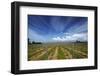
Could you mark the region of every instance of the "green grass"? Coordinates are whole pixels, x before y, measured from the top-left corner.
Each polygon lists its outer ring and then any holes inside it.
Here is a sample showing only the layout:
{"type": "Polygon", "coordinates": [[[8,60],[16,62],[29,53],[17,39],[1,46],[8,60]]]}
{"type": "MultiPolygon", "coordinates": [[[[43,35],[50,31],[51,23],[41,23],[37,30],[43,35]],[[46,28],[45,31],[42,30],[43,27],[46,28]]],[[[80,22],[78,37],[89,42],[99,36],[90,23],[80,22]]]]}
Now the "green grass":
{"type": "Polygon", "coordinates": [[[60,49],[58,52],[58,59],[65,59],[65,57],[64,52],[60,49]]]}
{"type": "Polygon", "coordinates": [[[47,60],[48,59],[48,55],[46,54],[45,54],[39,59],[42,60],[47,60]]]}

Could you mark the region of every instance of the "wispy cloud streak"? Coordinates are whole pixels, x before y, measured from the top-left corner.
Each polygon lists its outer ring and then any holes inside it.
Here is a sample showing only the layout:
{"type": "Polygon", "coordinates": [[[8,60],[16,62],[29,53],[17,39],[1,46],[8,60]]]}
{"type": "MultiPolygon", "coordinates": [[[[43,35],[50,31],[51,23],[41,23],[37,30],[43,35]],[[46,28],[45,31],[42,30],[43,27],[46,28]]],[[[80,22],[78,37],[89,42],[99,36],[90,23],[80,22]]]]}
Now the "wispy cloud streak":
{"type": "Polygon", "coordinates": [[[28,15],[28,36],[31,40],[41,42],[46,42],[61,41],[73,41],[78,40],[83,41],[87,41],[88,35],[87,37],[88,33],[88,18],[86,17],[79,17],[63,16],[50,16],[34,15],[28,15]]]}

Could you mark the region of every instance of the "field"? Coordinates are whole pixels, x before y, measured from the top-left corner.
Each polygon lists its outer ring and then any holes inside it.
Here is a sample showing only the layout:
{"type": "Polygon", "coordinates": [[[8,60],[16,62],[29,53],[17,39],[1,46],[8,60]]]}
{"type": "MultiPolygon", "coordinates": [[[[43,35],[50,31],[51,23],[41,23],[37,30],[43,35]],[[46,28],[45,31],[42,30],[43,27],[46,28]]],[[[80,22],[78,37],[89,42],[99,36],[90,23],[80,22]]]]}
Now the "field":
{"type": "Polygon", "coordinates": [[[67,59],[79,59],[88,58],[88,52],[87,43],[83,42],[85,43],[51,43],[37,44],[29,44],[28,47],[28,61],[39,60],[52,60],[67,59]]]}

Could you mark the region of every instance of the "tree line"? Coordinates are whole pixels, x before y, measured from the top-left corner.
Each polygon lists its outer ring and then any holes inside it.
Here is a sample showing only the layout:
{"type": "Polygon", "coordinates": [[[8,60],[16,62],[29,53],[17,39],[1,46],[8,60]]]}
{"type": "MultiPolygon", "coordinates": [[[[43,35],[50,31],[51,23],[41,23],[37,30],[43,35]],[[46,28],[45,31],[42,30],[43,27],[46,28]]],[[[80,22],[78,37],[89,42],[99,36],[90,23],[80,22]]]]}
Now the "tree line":
{"type": "Polygon", "coordinates": [[[40,42],[30,41],[29,37],[28,39],[28,44],[43,44],[40,42]]]}

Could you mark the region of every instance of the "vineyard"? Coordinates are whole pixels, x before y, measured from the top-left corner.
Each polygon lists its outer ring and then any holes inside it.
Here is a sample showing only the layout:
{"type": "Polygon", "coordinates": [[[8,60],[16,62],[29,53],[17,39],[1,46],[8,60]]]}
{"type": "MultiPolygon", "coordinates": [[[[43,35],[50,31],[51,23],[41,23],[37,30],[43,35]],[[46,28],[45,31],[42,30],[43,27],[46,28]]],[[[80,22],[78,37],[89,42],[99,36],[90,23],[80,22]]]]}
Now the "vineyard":
{"type": "Polygon", "coordinates": [[[57,44],[59,43],[53,44],[48,44],[50,43],[46,44],[47,43],[43,44],[32,44],[28,45],[28,61],[37,60],[51,60],[66,59],[77,59],[84,58],[88,58],[88,52],[87,43],[71,43],[57,44]]]}

